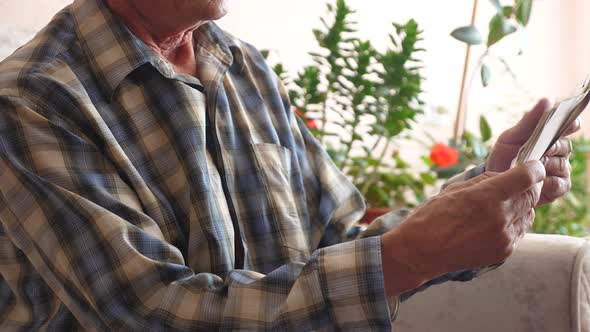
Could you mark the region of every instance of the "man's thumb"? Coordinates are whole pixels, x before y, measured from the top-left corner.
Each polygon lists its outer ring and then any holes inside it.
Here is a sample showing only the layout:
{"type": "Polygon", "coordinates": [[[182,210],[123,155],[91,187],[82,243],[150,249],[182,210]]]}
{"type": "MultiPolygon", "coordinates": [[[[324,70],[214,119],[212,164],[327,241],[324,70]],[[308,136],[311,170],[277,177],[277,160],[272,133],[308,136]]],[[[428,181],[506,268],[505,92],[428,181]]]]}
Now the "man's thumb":
{"type": "Polygon", "coordinates": [[[546,173],[543,165],[540,161],[534,160],[519,165],[488,179],[483,182],[487,186],[489,186],[488,190],[491,190],[497,193],[499,199],[504,200],[508,199],[514,195],[521,193],[531,188],[536,184],[544,180],[546,173]]]}
{"type": "Polygon", "coordinates": [[[502,143],[511,144],[521,144],[526,141],[533,131],[546,110],[548,109],[550,104],[547,99],[543,98],[534,106],[532,110],[524,114],[524,115],[515,126],[506,131],[502,136],[502,143]]]}

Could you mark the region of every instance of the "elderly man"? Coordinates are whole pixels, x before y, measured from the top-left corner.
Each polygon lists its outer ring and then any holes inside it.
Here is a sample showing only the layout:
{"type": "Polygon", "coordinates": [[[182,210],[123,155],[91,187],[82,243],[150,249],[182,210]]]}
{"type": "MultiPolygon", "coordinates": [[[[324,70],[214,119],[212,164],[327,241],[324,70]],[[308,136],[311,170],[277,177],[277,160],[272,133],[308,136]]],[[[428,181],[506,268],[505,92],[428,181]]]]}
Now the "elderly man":
{"type": "Polygon", "coordinates": [[[470,280],[488,266],[505,261],[534,219],[533,207],[563,195],[569,189],[569,141],[562,139],[552,149],[549,158],[508,169],[511,160],[548,105],[543,100],[514,127],[502,135],[486,166],[474,170],[411,213],[391,213],[380,224],[406,216],[406,222],[384,234],[344,242],[347,229],[364,213],[363,199],[292,112],[284,89],[255,48],[220,30],[212,21],[226,14],[224,0],[78,0],[57,14],[44,30],[0,65],[0,330],[234,330],[388,330],[400,297],[426,285],[447,280],[470,280]]]}

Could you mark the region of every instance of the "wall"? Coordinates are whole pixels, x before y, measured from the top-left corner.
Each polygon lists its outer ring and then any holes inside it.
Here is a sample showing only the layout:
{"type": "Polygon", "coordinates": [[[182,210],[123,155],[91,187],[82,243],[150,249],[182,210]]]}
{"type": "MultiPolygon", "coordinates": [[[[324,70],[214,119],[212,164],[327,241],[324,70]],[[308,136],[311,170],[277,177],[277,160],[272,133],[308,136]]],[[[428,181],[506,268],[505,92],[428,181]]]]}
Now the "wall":
{"type": "MultiPolygon", "coordinates": [[[[552,99],[567,96],[584,77],[590,73],[590,44],[581,42],[590,39],[590,23],[582,15],[589,12],[590,0],[537,0],[529,27],[525,34],[510,37],[495,53],[508,58],[518,79],[518,85],[493,61],[494,77],[489,88],[483,89],[476,76],[469,97],[469,126],[475,129],[479,113],[491,115],[496,132],[506,128],[540,97],[545,96],[552,99]],[[521,44],[525,43],[524,54],[518,57],[511,52],[521,44]]],[[[462,44],[451,39],[448,34],[454,28],[469,23],[472,1],[460,0],[439,1],[425,0],[401,1],[374,1],[348,0],[349,5],[358,10],[357,15],[361,35],[370,39],[378,46],[383,47],[391,21],[403,22],[412,17],[416,18],[424,30],[424,47],[428,50],[422,57],[425,63],[426,91],[426,100],[433,109],[442,106],[449,110],[448,114],[440,116],[434,112],[427,116],[426,123],[448,124],[438,132],[445,137],[451,136],[452,126],[448,123],[453,121],[456,108],[465,48],[462,44]]],[[[231,13],[220,22],[229,30],[261,48],[277,49],[284,64],[294,71],[310,61],[307,52],[315,47],[311,29],[319,26],[319,16],[323,14],[326,1],[306,0],[291,2],[268,0],[234,1],[231,13]]],[[[494,11],[489,1],[481,0],[476,24],[485,32],[486,24],[494,11]]],[[[470,72],[477,74],[476,61],[482,47],[475,49],[470,72]]],[[[590,116],[587,124],[590,129],[590,116]]]]}
{"type": "MultiPolygon", "coordinates": [[[[510,125],[537,97],[544,96],[555,98],[565,96],[590,72],[590,44],[581,42],[590,40],[590,22],[583,16],[590,11],[590,0],[536,0],[532,20],[525,36],[515,35],[507,42],[511,47],[496,50],[499,54],[507,57],[518,78],[518,85],[514,83],[497,63],[492,62],[492,67],[496,73],[489,88],[483,90],[476,77],[469,95],[469,126],[475,128],[479,113],[491,115],[496,133],[510,125]],[[523,39],[526,45],[524,54],[516,57],[511,52],[523,39]]],[[[442,139],[450,136],[457,101],[463,58],[465,49],[462,44],[451,39],[448,35],[452,28],[469,23],[472,1],[462,0],[437,1],[433,0],[408,0],[374,1],[348,0],[350,6],[359,10],[356,15],[361,35],[370,39],[380,48],[385,47],[386,35],[390,30],[390,21],[402,22],[414,16],[424,30],[424,47],[428,50],[422,57],[425,63],[425,97],[431,109],[421,123],[425,130],[444,124],[436,131],[442,139]],[[441,106],[449,111],[442,114],[431,111],[441,106]]],[[[287,1],[265,0],[231,1],[230,13],[220,21],[220,25],[229,31],[261,48],[275,49],[282,62],[294,73],[310,60],[306,53],[315,47],[311,29],[319,25],[318,17],[323,14],[326,1],[310,0],[287,1]]],[[[21,40],[44,25],[52,15],[69,2],[61,0],[0,0],[0,43],[4,43],[4,50],[0,47],[0,59],[7,51],[6,45],[15,40],[21,40]]],[[[493,11],[489,1],[481,0],[477,26],[484,27],[493,11]]],[[[590,135],[590,116],[586,116],[587,131],[590,135]]],[[[474,59],[471,71],[477,73],[474,59]]]]}
{"type": "Polygon", "coordinates": [[[11,27],[21,28],[24,27],[37,30],[45,25],[53,15],[60,9],[64,7],[72,1],[56,0],[2,0],[0,3],[0,15],[2,24],[11,27]]]}

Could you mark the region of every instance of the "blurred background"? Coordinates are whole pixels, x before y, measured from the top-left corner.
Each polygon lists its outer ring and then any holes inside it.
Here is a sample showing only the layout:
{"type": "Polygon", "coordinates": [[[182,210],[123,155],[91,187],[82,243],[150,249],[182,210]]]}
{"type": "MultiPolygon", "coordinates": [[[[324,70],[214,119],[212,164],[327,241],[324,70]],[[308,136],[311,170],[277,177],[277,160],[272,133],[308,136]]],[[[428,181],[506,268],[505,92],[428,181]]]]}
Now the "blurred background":
{"type": "MultiPolygon", "coordinates": [[[[507,59],[518,79],[517,83],[504,79],[494,79],[485,91],[477,81],[470,90],[468,101],[468,126],[478,119],[476,114],[505,109],[511,113],[506,117],[517,117],[539,97],[544,96],[554,99],[567,96],[590,72],[590,34],[590,22],[585,14],[590,12],[590,0],[534,0],[534,9],[527,29],[521,33],[510,35],[496,51],[507,59]],[[522,45],[523,55],[517,56],[514,45],[522,45]]],[[[469,0],[449,0],[445,1],[417,0],[370,1],[350,0],[346,3],[357,12],[354,19],[358,22],[359,35],[370,40],[378,48],[385,48],[392,21],[403,22],[413,17],[424,31],[422,47],[428,50],[419,56],[424,60],[425,92],[424,99],[432,111],[442,107],[451,113],[441,116],[437,112],[427,113],[425,121],[449,126],[436,131],[443,135],[449,135],[457,103],[465,50],[465,45],[451,38],[448,34],[456,27],[469,24],[473,3],[469,0]]],[[[326,0],[306,0],[290,1],[258,0],[240,1],[230,0],[230,12],[218,22],[226,30],[260,48],[274,50],[289,72],[295,73],[312,60],[307,53],[318,48],[311,30],[319,26],[319,17],[325,14],[326,0]]],[[[71,2],[67,0],[0,0],[0,58],[4,58],[18,45],[29,39],[36,31],[45,25],[56,12],[71,2]]],[[[487,23],[495,11],[489,1],[480,1],[476,23],[485,35],[487,23]]],[[[483,53],[483,49],[474,49],[471,64],[472,70],[477,64],[478,51],[483,53]]],[[[512,123],[494,121],[495,133],[512,123]]],[[[590,131],[590,117],[586,113],[585,129],[590,131]]]]}
{"type": "MultiPolygon", "coordinates": [[[[590,22],[585,14],[590,12],[590,0],[533,0],[533,9],[527,27],[506,37],[491,50],[485,61],[494,75],[485,89],[480,81],[479,60],[486,48],[479,45],[473,47],[467,71],[467,90],[465,98],[466,129],[475,132],[480,130],[480,115],[485,115],[494,137],[510,126],[541,97],[557,100],[571,95],[590,73],[590,22]]],[[[347,0],[346,4],[355,11],[354,16],[358,37],[370,41],[376,49],[383,51],[388,47],[388,35],[392,30],[391,22],[405,23],[413,17],[423,31],[420,47],[427,51],[417,54],[424,68],[420,72],[424,79],[422,86],[423,113],[418,116],[411,132],[413,139],[398,140],[394,150],[412,165],[429,152],[429,144],[439,141],[446,142],[452,137],[467,46],[449,35],[456,28],[470,24],[474,2],[470,0],[407,0],[375,1],[347,0]]],[[[312,29],[321,27],[319,18],[326,15],[326,4],[336,1],[312,0],[285,1],[267,0],[240,1],[230,0],[230,13],[219,21],[219,25],[236,36],[262,49],[270,50],[270,63],[282,63],[288,76],[294,77],[306,66],[314,64],[309,52],[319,50],[312,29]]],[[[27,41],[59,10],[71,2],[66,0],[0,0],[0,59],[6,57],[19,45],[27,41]]],[[[487,36],[490,19],[495,15],[494,1],[480,0],[475,23],[483,36],[487,36]]],[[[590,136],[590,111],[583,115],[582,136],[590,136]]],[[[580,153],[580,163],[585,163],[585,150],[580,153]]],[[[429,166],[416,166],[417,172],[429,166]]],[[[503,4],[514,4],[512,1],[499,1],[503,4]]]]}

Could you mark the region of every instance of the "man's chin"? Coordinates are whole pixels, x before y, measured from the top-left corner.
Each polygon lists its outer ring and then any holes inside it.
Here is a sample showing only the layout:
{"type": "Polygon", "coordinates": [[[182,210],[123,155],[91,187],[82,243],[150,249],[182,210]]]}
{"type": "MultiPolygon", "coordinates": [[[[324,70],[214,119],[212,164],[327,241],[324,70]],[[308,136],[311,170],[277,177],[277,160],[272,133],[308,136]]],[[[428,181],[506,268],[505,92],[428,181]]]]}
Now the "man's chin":
{"type": "Polygon", "coordinates": [[[229,8],[228,1],[224,0],[211,0],[207,5],[207,10],[206,8],[208,19],[211,20],[217,20],[223,17],[227,14],[229,8]]]}

